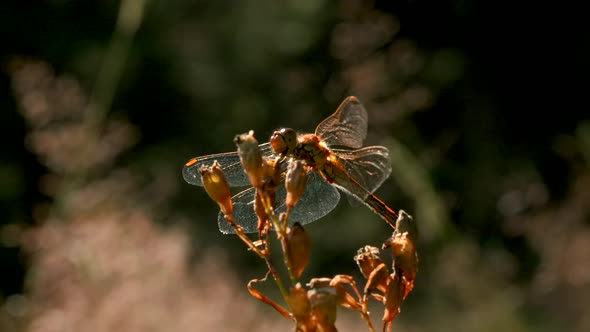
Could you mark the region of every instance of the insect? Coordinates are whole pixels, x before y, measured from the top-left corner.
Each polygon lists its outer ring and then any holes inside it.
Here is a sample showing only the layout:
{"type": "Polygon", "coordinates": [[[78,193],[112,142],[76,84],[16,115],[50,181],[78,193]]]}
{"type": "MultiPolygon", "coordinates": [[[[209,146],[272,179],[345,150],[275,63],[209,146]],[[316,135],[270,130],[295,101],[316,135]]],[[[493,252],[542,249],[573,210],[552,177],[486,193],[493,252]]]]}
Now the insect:
{"type": "MultiPolygon", "coordinates": [[[[390,176],[391,170],[388,149],[382,146],[362,147],[367,134],[367,112],[357,97],[350,96],[343,101],[334,113],[320,123],[313,134],[297,134],[293,129],[285,128],[275,131],[269,142],[259,145],[263,158],[275,158],[286,164],[293,160],[301,160],[311,170],[305,191],[299,202],[290,213],[289,220],[291,224],[297,222],[304,224],[312,222],[324,216],[335,208],[340,198],[339,189],[354,200],[362,202],[394,228],[397,214],[373,193],[390,176]]],[[[216,160],[220,165],[229,185],[233,187],[243,187],[251,185],[243,169],[237,152],[228,152],[192,158],[183,167],[183,177],[188,183],[199,186],[203,186],[198,170],[203,166],[210,165],[216,160]]],[[[243,227],[246,233],[257,231],[257,218],[253,210],[255,189],[251,187],[231,197],[234,204],[234,220],[243,227]]],[[[275,213],[285,212],[285,187],[280,185],[277,189],[275,213]]],[[[224,233],[234,233],[221,212],[218,219],[220,231],[224,233]]]]}

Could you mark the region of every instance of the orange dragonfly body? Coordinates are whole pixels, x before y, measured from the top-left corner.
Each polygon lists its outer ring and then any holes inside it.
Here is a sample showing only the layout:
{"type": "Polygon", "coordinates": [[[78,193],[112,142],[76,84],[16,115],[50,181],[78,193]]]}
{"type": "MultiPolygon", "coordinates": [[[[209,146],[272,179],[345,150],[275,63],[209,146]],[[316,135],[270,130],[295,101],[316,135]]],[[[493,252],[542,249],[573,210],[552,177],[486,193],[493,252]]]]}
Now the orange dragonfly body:
{"type": "MultiPolygon", "coordinates": [[[[311,170],[306,190],[299,202],[292,210],[289,219],[290,223],[299,222],[303,224],[317,220],[332,210],[338,203],[340,195],[336,187],[354,199],[363,203],[393,227],[397,217],[396,213],[372,193],[389,177],[391,170],[387,147],[379,146],[362,147],[367,131],[367,113],[358,99],[352,96],[345,99],[334,113],[319,124],[314,134],[297,134],[291,128],[284,128],[273,133],[269,143],[261,144],[260,147],[263,157],[280,159],[284,164],[294,160],[302,160],[311,170]]],[[[186,163],[183,170],[184,179],[191,184],[202,186],[198,170],[204,165],[211,165],[215,159],[219,162],[230,186],[246,186],[250,184],[241,166],[237,151],[194,158],[186,163]]],[[[257,232],[257,218],[252,208],[255,192],[254,188],[249,188],[234,196],[234,220],[243,227],[245,232],[257,232]]],[[[275,211],[280,212],[284,209],[284,186],[278,186],[276,195],[277,199],[275,211]]],[[[221,213],[218,219],[220,230],[224,233],[234,233],[221,213]]]]}

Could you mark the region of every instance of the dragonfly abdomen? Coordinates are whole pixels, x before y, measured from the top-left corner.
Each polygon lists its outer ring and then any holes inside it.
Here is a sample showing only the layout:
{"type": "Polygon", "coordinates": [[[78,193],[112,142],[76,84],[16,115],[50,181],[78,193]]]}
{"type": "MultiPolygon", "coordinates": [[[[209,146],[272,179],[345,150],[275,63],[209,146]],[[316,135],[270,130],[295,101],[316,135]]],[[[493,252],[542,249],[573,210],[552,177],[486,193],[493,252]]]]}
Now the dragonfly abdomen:
{"type": "Polygon", "coordinates": [[[395,229],[397,215],[395,211],[387,206],[384,202],[379,199],[378,197],[371,193],[364,201],[364,202],[372,211],[378,215],[395,229]]]}

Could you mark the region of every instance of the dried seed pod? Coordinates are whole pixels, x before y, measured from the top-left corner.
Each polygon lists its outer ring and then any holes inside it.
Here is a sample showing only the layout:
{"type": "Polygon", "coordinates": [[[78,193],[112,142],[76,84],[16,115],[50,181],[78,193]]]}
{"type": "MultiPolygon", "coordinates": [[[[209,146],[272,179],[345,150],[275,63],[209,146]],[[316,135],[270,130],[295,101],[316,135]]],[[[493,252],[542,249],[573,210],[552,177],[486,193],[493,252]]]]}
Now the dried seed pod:
{"type": "Polygon", "coordinates": [[[331,279],[327,278],[315,278],[310,281],[308,285],[312,288],[306,293],[309,299],[312,307],[312,314],[315,318],[319,328],[323,331],[337,331],[335,325],[337,311],[338,295],[335,288],[330,286],[331,279]]]}
{"type": "Polygon", "coordinates": [[[296,222],[293,226],[288,228],[287,231],[285,254],[288,261],[287,263],[295,277],[299,279],[304,270],[307,266],[309,262],[311,253],[311,243],[310,239],[302,225],[296,222]]]}
{"type": "Polygon", "coordinates": [[[307,183],[308,175],[304,165],[302,161],[298,160],[293,160],[289,165],[287,170],[285,182],[285,187],[287,192],[286,201],[286,205],[289,212],[292,207],[293,208],[303,194],[307,183]]]}
{"type": "Polygon", "coordinates": [[[393,233],[392,237],[383,244],[383,248],[391,248],[394,257],[393,268],[397,278],[402,285],[400,286],[403,291],[402,299],[406,298],[413,288],[418,268],[418,257],[416,249],[417,229],[412,217],[403,211],[401,211],[396,222],[397,229],[393,233]]]}
{"type": "Polygon", "coordinates": [[[233,204],[231,199],[231,195],[228,183],[224,175],[218,162],[214,161],[213,165],[210,167],[205,166],[201,167],[199,171],[204,188],[210,197],[219,205],[222,212],[227,216],[231,215],[233,212],[233,204]]]}
{"type": "Polygon", "coordinates": [[[394,265],[402,270],[405,277],[410,280],[414,280],[418,269],[418,256],[413,243],[407,235],[407,232],[402,234],[396,234],[385,242],[384,245],[391,248],[394,256],[394,265]]]}
{"type": "Polygon", "coordinates": [[[385,331],[387,326],[391,326],[394,319],[401,311],[401,305],[406,294],[405,285],[398,271],[394,271],[391,275],[387,290],[383,301],[385,306],[384,314],[382,319],[384,323],[383,331],[385,331]]]}
{"type": "Polygon", "coordinates": [[[400,269],[403,276],[407,284],[407,293],[412,289],[418,268],[418,256],[415,244],[417,233],[416,227],[411,216],[406,213],[401,209],[396,223],[397,227],[392,236],[383,244],[383,248],[391,248],[394,256],[394,269],[400,269]]]}
{"type": "Polygon", "coordinates": [[[287,297],[287,301],[293,315],[297,321],[304,321],[309,320],[310,315],[311,311],[311,304],[307,296],[307,291],[302,287],[300,283],[297,283],[290,291],[287,297]]]}
{"type": "Polygon", "coordinates": [[[263,161],[260,149],[258,145],[258,141],[254,138],[254,131],[250,131],[246,134],[237,135],[234,140],[238,148],[238,151],[242,165],[252,185],[256,188],[262,187],[264,178],[264,168],[263,161]]]}

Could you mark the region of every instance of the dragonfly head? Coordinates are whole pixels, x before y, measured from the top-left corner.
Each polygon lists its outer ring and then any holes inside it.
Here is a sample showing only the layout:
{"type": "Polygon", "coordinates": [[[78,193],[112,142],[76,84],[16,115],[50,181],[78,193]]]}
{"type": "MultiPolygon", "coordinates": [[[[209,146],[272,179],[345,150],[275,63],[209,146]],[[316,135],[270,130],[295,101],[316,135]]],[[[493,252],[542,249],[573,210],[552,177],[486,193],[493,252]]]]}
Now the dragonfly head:
{"type": "Polygon", "coordinates": [[[275,153],[280,154],[285,154],[290,152],[294,150],[297,144],[297,134],[293,129],[289,128],[283,128],[277,131],[274,131],[270,139],[270,143],[275,153]]]}

